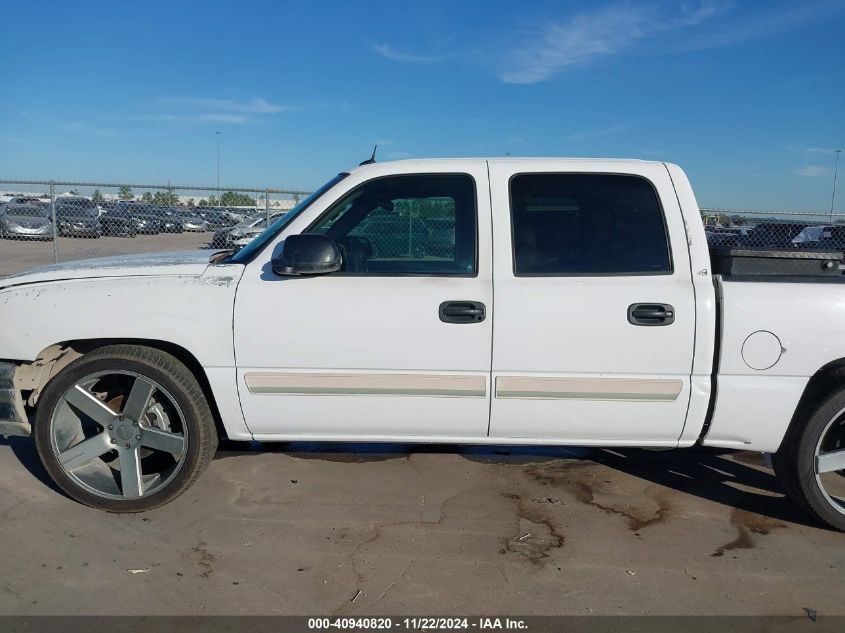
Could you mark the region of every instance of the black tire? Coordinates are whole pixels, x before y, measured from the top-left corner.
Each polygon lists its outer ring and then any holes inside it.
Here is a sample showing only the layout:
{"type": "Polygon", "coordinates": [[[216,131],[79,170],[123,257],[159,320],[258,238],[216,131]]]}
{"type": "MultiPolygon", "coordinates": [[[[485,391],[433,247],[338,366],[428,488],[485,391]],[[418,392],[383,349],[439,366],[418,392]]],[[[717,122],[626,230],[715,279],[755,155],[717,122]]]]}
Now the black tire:
{"type": "Polygon", "coordinates": [[[206,468],[214,456],[218,441],[217,433],[210,407],[196,378],[186,366],[174,357],[157,349],[133,345],[114,345],[97,349],[72,362],[47,384],[40,397],[35,414],[34,435],[39,456],[43,465],[55,483],[72,498],[88,506],[114,513],[130,513],[146,511],[168,503],[187,490],[206,468]],[[116,499],[101,497],[83,488],[64,471],[52,447],[50,427],[53,413],[64,393],[78,381],[92,373],[110,370],[130,371],[151,379],[165,388],[177,402],[183,414],[188,437],[185,461],[174,477],[166,486],[147,496],[133,499],[116,499]]]}
{"type": "MultiPolygon", "coordinates": [[[[823,492],[816,475],[816,450],[822,437],[831,424],[841,425],[845,419],[845,387],[840,387],[820,397],[815,405],[798,412],[795,419],[780,448],[773,458],[773,463],[776,475],[786,495],[800,507],[820,521],[837,530],[845,531],[845,506],[837,504],[823,492]]],[[[835,475],[845,476],[845,472],[836,470],[835,475]]]]}

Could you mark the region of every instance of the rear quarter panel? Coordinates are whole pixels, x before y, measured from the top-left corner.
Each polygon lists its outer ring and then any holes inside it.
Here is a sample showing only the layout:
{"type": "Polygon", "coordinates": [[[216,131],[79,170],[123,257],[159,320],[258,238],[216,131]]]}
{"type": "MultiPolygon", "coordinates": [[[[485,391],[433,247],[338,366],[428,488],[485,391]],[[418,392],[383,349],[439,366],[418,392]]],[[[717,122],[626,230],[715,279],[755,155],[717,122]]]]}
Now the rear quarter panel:
{"type": "Polygon", "coordinates": [[[704,441],[705,445],[775,452],[779,446],[809,379],[822,367],[845,356],[845,285],[837,283],[739,282],[719,281],[722,315],[720,336],[721,342],[717,393],[713,419],[704,441]],[[780,341],[781,353],[774,365],[765,369],[755,369],[746,362],[750,357],[743,354],[743,346],[750,335],[756,332],[770,332],[780,341]]]}

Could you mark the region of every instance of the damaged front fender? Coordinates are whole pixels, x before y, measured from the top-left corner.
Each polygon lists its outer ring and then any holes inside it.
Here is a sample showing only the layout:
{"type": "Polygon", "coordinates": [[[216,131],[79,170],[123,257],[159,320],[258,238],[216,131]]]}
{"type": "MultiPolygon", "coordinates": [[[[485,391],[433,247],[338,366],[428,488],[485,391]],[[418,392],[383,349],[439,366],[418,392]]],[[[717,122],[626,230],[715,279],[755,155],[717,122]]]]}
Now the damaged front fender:
{"type": "Polygon", "coordinates": [[[31,435],[31,427],[24,406],[21,393],[15,383],[15,375],[17,367],[14,363],[0,362],[0,435],[27,436],[31,435]]]}

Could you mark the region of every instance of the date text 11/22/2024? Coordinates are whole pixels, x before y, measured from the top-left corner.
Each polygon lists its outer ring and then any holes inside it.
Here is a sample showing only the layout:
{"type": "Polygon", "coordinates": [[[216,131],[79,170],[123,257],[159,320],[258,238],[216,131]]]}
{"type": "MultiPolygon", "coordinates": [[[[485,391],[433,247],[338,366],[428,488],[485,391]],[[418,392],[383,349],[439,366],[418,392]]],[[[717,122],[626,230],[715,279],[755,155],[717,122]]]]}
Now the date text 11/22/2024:
{"type": "Polygon", "coordinates": [[[307,625],[309,630],[351,629],[356,630],[388,630],[392,629],[417,630],[527,630],[527,624],[524,619],[514,618],[486,617],[471,618],[463,617],[421,617],[403,618],[395,620],[383,617],[350,617],[346,618],[309,618],[307,625]]]}

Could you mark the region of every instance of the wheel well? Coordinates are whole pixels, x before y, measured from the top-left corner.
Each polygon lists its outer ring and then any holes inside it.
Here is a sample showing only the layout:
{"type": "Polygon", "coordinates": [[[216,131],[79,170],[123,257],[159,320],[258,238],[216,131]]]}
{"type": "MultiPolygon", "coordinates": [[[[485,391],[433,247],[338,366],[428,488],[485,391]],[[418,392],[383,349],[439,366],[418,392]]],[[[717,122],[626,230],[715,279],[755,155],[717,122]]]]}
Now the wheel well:
{"type": "Polygon", "coordinates": [[[810,412],[820,397],[824,396],[836,387],[845,385],[845,358],[841,358],[827,364],[817,371],[810,379],[803,392],[781,444],[783,447],[793,430],[799,427],[802,421],[810,412]]]}
{"type": "Polygon", "coordinates": [[[203,367],[192,353],[183,347],[162,340],[115,338],[111,339],[81,340],[67,341],[51,346],[40,353],[37,360],[30,367],[39,367],[41,371],[31,373],[30,386],[19,385],[20,390],[31,390],[26,404],[31,407],[35,405],[42,389],[60,370],[77,358],[102,347],[119,344],[137,345],[157,349],[173,356],[185,365],[196,378],[209,404],[213,416],[219,439],[227,439],[225,430],[213,392],[203,367]]]}

